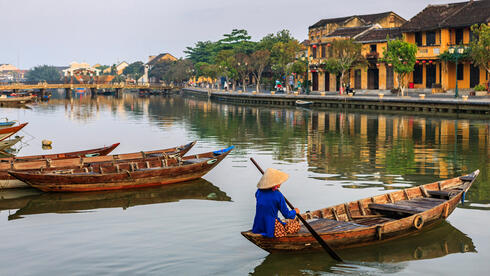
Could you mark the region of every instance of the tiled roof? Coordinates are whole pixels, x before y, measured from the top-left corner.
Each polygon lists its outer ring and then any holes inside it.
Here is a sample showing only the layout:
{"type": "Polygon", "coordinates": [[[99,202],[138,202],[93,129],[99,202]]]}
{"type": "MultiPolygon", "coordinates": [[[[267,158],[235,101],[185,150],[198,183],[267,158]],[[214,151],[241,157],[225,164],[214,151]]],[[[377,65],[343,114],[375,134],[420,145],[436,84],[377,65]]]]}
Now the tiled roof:
{"type": "Polygon", "coordinates": [[[379,20],[389,15],[393,11],[388,11],[390,12],[385,12],[376,14],[356,15],[355,15],[344,17],[335,18],[323,19],[308,28],[315,28],[324,26],[328,24],[334,23],[341,24],[349,20],[357,17],[358,18],[362,20],[366,24],[371,24],[375,23],[379,20]]]}
{"type": "Polygon", "coordinates": [[[167,53],[162,53],[160,54],[148,62],[147,64],[151,66],[157,63],[158,63],[159,60],[166,55],[167,55],[167,54],[172,56],[171,54],[167,53]]]}
{"type": "Polygon", "coordinates": [[[371,42],[377,42],[386,41],[387,35],[391,38],[400,38],[402,34],[400,28],[381,28],[377,29],[373,29],[357,37],[356,41],[363,43],[362,42],[366,43],[371,42]]]}
{"type": "Polygon", "coordinates": [[[411,31],[417,31],[432,30],[447,27],[461,27],[470,26],[477,23],[489,22],[490,18],[490,1],[486,0],[480,1],[473,1],[439,5],[429,5],[423,10],[407,22],[402,27],[402,31],[408,32],[411,31]]]}
{"type": "Polygon", "coordinates": [[[326,37],[353,37],[363,32],[372,27],[373,26],[363,26],[361,27],[353,27],[343,28],[339,28],[327,35],[329,36],[326,37]]]}

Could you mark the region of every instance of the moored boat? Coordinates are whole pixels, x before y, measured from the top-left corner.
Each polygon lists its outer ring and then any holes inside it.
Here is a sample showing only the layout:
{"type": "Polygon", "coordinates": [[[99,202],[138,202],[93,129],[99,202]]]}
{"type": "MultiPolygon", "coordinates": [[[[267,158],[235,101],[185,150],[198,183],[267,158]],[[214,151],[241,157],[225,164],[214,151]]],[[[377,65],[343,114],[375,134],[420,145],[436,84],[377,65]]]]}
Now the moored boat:
{"type": "MultiPolygon", "coordinates": [[[[479,169],[470,174],[455,178],[423,185],[329,207],[301,214],[329,246],[336,249],[358,247],[381,242],[415,233],[436,223],[447,218],[454,210],[479,174],[479,169]]],[[[323,249],[303,225],[298,233],[279,238],[268,238],[250,231],[242,232],[242,235],[255,244],[268,252],[285,252],[290,251],[297,252],[318,251],[323,249]]]]}
{"type": "Polygon", "coordinates": [[[17,136],[13,138],[1,141],[0,142],[0,151],[4,150],[5,149],[13,146],[17,143],[23,139],[23,136],[17,136]]]}
{"type": "Polygon", "coordinates": [[[155,186],[174,183],[197,179],[203,176],[223,160],[230,152],[234,148],[233,146],[222,150],[188,156],[184,157],[176,156],[171,157],[165,156],[142,158],[129,162],[114,163],[110,162],[95,163],[87,166],[65,170],[43,171],[39,170],[35,171],[9,171],[9,174],[33,187],[43,191],[64,192],[75,192],[94,191],[111,190],[135,188],[155,186]]]}
{"type": "Polygon", "coordinates": [[[12,127],[2,128],[0,130],[0,141],[2,141],[13,135],[19,131],[29,123],[24,123],[17,126],[12,127]]]}
{"type": "Polygon", "coordinates": [[[61,153],[53,154],[35,155],[27,156],[14,156],[10,157],[0,158],[0,162],[8,162],[12,161],[17,162],[21,162],[41,160],[48,159],[54,160],[63,159],[86,157],[105,156],[114,150],[121,143],[116,143],[109,146],[98,148],[90,149],[79,151],[61,153]]]}
{"type": "Polygon", "coordinates": [[[13,126],[15,123],[15,121],[8,121],[8,120],[5,122],[0,122],[0,129],[3,128],[5,128],[13,126]]]}
{"type": "Polygon", "coordinates": [[[303,107],[310,107],[313,103],[314,102],[300,100],[296,100],[295,102],[296,106],[303,107]]]}
{"type": "MultiPolygon", "coordinates": [[[[195,145],[196,141],[183,145],[165,149],[130,153],[113,155],[101,155],[97,153],[89,153],[77,156],[71,153],[71,158],[65,158],[64,154],[52,155],[60,158],[48,158],[45,156],[39,159],[35,159],[7,158],[7,160],[0,160],[0,188],[18,188],[27,186],[25,183],[15,178],[8,174],[8,171],[22,171],[43,170],[44,172],[63,169],[68,170],[74,168],[81,168],[89,166],[93,164],[110,162],[114,164],[124,162],[130,160],[135,160],[156,157],[181,156],[185,154],[195,145]]],[[[119,144],[118,143],[111,146],[112,149],[109,152],[119,144]]]]}
{"type": "Polygon", "coordinates": [[[21,96],[12,96],[8,97],[4,95],[3,95],[1,96],[0,97],[0,107],[17,106],[21,106],[26,104],[34,100],[36,97],[35,95],[21,96]]]}

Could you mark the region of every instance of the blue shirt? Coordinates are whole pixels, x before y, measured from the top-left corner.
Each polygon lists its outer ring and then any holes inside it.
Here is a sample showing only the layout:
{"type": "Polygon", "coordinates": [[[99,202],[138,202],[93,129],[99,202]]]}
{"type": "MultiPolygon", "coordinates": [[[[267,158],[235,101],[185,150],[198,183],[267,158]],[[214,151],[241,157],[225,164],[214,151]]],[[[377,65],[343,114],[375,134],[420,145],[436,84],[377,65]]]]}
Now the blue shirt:
{"type": "Polygon", "coordinates": [[[265,190],[258,189],[255,195],[257,201],[256,206],[256,212],[253,225],[252,232],[254,233],[263,235],[263,236],[272,238],[274,237],[275,221],[277,219],[282,223],[278,216],[278,211],[280,211],[285,218],[289,219],[293,219],[296,214],[296,210],[290,210],[287,206],[283,195],[277,190],[273,191],[272,189],[263,189],[265,190]]]}

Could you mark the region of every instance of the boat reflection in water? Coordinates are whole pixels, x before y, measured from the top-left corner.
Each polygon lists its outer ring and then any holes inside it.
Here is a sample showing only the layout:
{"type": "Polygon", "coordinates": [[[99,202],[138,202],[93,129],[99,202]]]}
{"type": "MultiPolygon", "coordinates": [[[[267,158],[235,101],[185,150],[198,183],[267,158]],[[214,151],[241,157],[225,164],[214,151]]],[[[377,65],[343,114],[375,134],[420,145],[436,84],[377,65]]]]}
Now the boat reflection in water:
{"type": "Polygon", "coordinates": [[[343,259],[348,260],[349,264],[339,264],[324,253],[306,254],[269,254],[260,265],[255,268],[252,275],[304,275],[305,273],[309,275],[316,275],[322,272],[347,273],[365,272],[367,268],[376,270],[380,273],[389,273],[402,271],[407,265],[407,261],[439,258],[450,254],[457,253],[477,252],[472,239],[454,227],[445,220],[431,228],[410,236],[381,244],[357,248],[338,250],[343,259]]]}
{"type": "Polygon", "coordinates": [[[224,192],[205,179],[200,178],[196,180],[192,181],[155,187],[135,189],[78,193],[47,193],[39,192],[34,189],[11,189],[7,191],[0,191],[0,210],[11,210],[18,209],[16,212],[8,216],[9,220],[22,218],[26,215],[31,215],[49,213],[75,213],[81,211],[103,208],[112,208],[121,207],[125,209],[133,206],[172,202],[188,199],[195,199],[225,201],[231,201],[231,198],[224,192]]]}

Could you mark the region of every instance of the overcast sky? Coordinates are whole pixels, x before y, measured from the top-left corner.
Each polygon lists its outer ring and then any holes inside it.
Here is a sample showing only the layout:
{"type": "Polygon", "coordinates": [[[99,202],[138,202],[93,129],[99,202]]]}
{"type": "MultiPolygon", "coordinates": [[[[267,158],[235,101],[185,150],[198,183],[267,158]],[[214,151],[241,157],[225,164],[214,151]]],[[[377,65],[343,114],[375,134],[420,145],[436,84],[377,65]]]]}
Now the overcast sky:
{"type": "Polygon", "coordinates": [[[72,61],[107,64],[111,64],[120,61],[134,62],[139,60],[146,61],[149,55],[168,52],[178,57],[186,56],[183,52],[186,46],[193,46],[196,41],[205,40],[217,41],[224,33],[228,33],[234,28],[247,29],[253,40],[259,40],[264,35],[288,28],[296,38],[301,41],[307,37],[307,27],[321,19],[360,14],[378,13],[388,11],[393,11],[408,20],[429,4],[437,4],[462,1],[445,0],[323,0],[186,0],[0,0],[0,63],[11,63],[24,69],[43,64],[62,66],[68,65],[72,61]]]}

